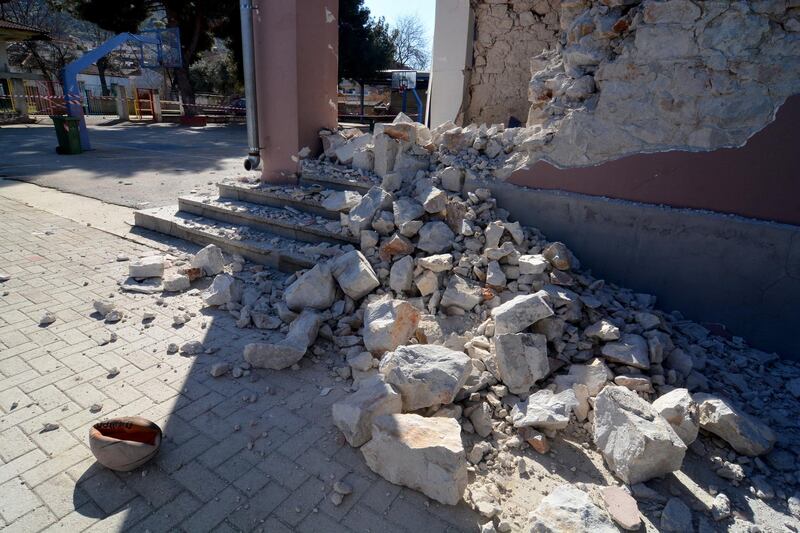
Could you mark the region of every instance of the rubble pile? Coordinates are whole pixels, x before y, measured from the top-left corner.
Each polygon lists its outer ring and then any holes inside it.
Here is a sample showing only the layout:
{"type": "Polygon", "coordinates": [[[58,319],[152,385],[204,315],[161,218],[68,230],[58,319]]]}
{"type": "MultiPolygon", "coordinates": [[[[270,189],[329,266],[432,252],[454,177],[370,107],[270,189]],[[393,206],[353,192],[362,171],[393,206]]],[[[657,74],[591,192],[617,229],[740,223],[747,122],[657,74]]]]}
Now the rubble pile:
{"type": "MultiPolygon", "coordinates": [[[[212,376],[241,375],[254,369],[299,369],[307,354],[318,364],[326,355],[331,375],[351,393],[332,405],[332,417],[347,443],[362,450],[367,466],[391,482],[410,487],[445,505],[464,500],[499,529],[570,530],[640,526],[637,505],[646,482],[680,470],[689,454],[699,457],[732,486],[751,484],[756,495],[789,499],[798,488],[793,441],[800,433],[790,414],[798,405],[792,388],[766,387],[767,381],[797,381],[799,370],[749,346],[741,338],[717,335],[677,313],[658,310],[655,297],[616,286],[590,274],[564,243],[548,241],[538,230],[512,222],[487,189],[465,190],[465,172],[451,164],[450,148],[473,150],[482,133],[457,128],[429,130],[401,115],[395,122],[376,126],[375,136],[352,131],[324,132],[325,155],[313,163],[316,172],[356,172],[366,182],[382,179],[365,193],[322,191],[319,202],[340,213],[339,230],[361,244],[336,246],[331,258],[279,281],[263,271],[242,277],[243,259],[237,258],[227,272],[212,244],[192,258],[191,266],[214,279],[201,295],[207,305],[229,310],[240,328],[263,329],[265,340],[246,345],[241,363],[213,365],[212,376]],[[529,520],[505,505],[513,495],[494,472],[526,472],[525,449],[550,456],[552,444],[566,436],[598,454],[624,488],[595,495],[583,483],[554,490],[529,520]],[[334,165],[330,159],[358,167],[355,171],[334,165]]],[[[676,501],[655,503],[664,528],[679,527],[686,517],[676,501]]],[[[699,519],[725,520],[732,514],[725,494],[699,519]]]]}

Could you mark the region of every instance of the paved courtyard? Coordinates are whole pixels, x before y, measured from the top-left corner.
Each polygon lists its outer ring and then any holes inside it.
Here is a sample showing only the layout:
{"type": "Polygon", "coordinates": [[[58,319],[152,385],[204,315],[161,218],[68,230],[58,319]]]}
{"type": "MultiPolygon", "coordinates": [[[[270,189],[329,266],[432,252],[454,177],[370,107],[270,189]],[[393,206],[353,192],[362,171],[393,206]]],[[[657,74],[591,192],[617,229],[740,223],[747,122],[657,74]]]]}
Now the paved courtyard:
{"type": "Polygon", "coordinates": [[[56,135],[48,118],[42,118],[40,124],[0,126],[0,146],[4,147],[0,165],[0,177],[7,177],[130,207],[152,207],[175,203],[178,196],[193,191],[214,191],[213,183],[223,178],[244,174],[243,161],[247,152],[246,129],[242,124],[210,125],[204,128],[187,128],[175,124],[135,123],[115,124],[97,117],[87,117],[92,150],[78,155],[59,155],[55,153],[56,135]]]}
{"type": "Polygon", "coordinates": [[[332,377],[322,358],[316,363],[307,357],[298,371],[256,371],[251,376],[211,378],[208,368],[217,361],[240,361],[242,345],[261,335],[257,330],[239,330],[227,312],[199,308],[191,292],[156,303],[160,295],[120,294],[117,285],[128,265],[116,259],[121,253],[132,258],[153,253],[153,249],[0,197],[0,269],[12,277],[0,285],[0,528],[4,531],[206,531],[374,531],[478,531],[479,518],[462,502],[458,507],[441,506],[416,492],[394,486],[368,470],[358,450],[347,446],[330,421],[330,405],[346,394],[343,384],[332,377]],[[97,466],[87,444],[88,428],[99,419],[131,415],[143,416],[157,422],[166,432],[162,449],[154,461],[130,473],[116,473],[97,466]],[[127,318],[115,324],[106,324],[93,313],[92,300],[112,297],[127,318]],[[200,339],[211,353],[191,356],[167,355],[167,344],[200,339]],[[355,489],[338,508],[329,501],[334,481],[344,479],[355,489]],[[197,309],[197,316],[180,328],[171,327],[175,311],[197,309]],[[37,325],[45,310],[55,312],[58,320],[46,328],[37,325]],[[149,324],[141,319],[145,310],[157,316],[149,324]],[[59,424],[57,430],[43,431],[44,424],[59,424]],[[93,404],[103,405],[100,413],[89,412],[93,404]]]}

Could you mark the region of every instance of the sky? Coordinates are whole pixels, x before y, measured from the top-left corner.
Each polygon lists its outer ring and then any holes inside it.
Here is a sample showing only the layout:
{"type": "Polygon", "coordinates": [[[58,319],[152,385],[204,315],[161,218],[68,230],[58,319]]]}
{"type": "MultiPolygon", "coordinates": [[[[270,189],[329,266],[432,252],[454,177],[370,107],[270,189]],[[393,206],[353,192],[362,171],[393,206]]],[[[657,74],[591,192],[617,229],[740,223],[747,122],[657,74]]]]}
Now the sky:
{"type": "Polygon", "coordinates": [[[434,25],[436,0],[365,0],[365,4],[370,10],[373,17],[384,17],[391,26],[398,17],[409,14],[418,14],[426,27],[429,43],[432,43],[434,25]]]}

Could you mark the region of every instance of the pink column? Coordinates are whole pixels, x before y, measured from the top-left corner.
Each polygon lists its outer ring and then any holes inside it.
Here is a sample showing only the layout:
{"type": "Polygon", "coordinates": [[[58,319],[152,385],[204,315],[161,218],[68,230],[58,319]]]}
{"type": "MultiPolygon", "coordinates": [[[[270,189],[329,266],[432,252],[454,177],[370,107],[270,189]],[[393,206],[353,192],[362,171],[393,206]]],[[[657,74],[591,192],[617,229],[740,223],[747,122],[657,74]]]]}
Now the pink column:
{"type": "Polygon", "coordinates": [[[259,134],[262,164],[262,181],[274,183],[291,183],[299,169],[297,162],[293,160],[301,149],[307,146],[316,154],[322,148],[317,134],[321,128],[335,128],[337,124],[338,44],[338,0],[257,0],[254,21],[255,55],[259,134]]]}

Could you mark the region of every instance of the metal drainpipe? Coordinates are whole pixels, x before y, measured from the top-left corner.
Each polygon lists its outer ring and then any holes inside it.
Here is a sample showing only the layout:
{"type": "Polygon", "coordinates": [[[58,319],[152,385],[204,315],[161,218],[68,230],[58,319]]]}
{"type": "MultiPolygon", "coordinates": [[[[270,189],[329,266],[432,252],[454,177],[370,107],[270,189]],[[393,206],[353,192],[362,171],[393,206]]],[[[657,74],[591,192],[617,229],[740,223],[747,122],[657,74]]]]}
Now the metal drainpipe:
{"type": "Polygon", "coordinates": [[[248,156],[244,162],[245,170],[256,170],[260,163],[260,151],[259,144],[256,87],[254,59],[253,24],[252,18],[254,9],[252,0],[240,0],[240,11],[243,53],[243,63],[246,105],[246,119],[249,149],[248,156]]]}

